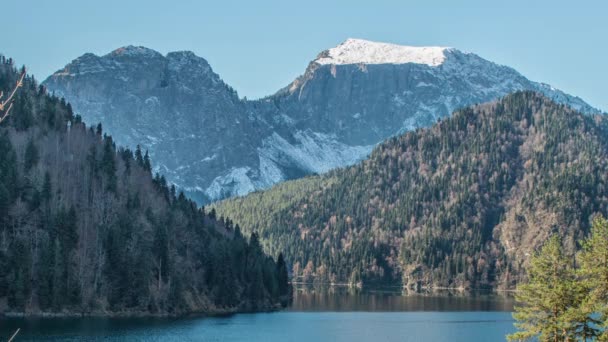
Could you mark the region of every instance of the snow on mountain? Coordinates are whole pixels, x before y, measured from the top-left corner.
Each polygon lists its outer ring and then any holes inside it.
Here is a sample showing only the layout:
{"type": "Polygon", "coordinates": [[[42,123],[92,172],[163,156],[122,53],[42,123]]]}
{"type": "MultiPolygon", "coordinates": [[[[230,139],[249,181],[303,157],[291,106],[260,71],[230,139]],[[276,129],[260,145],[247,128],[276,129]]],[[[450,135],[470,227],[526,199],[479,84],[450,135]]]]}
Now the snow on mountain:
{"type": "Polygon", "coordinates": [[[391,136],[420,127],[428,126],[460,107],[493,100],[518,90],[533,90],[541,92],[554,100],[586,113],[600,113],[581,99],[541,83],[532,82],[511,68],[495,64],[476,55],[451,48],[433,47],[412,47],[354,39],[349,39],[336,47],[325,51],[310,63],[304,74],[274,95],[255,101],[244,100],[214,72],[206,60],[187,51],[171,52],[165,56],[149,48],[126,46],[101,57],[88,53],[76,59],[43,82],[49,90],[71,102],[73,107],[89,124],[102,123],[105,131],[113,135],[118,143],[132,147],[140,144],[151,152],[154,169],[202,204],[227,197],[244,195],[254,190],[267,188],[278,182],[353,164],[367,156],[375,145],[391,136]]]}
{"type": "MultiPolygon", "coordinates": [[[[324,134],[307,130],[305,131],[297,131],[293,136],[295,142],[291,143],[276,133],[263,140],[262,147],[258,149],[259,154],[280,165],[286,163],[291,166],[295,166],[307,173],[324,173],[332,169],[346,165],[351,165],[366,157],[371,151],[374,145],[362,146],[352,146],[339,142],[335,136],[324,134]]],[[[276,181],[284,180],[286,178],[281,178],[276,181]]]]}
{"type": "Polygon", "coordinates": [[[321,65],[330,64],[338,65],[339,64],[403,64],[407,63],[424,64],[431,66],[437,66],[443,63],[445,59],[444,51],[450,48],[438,47],[417,47],[375,42],[359,39],[354,39],[350,38],[341,44],[322,53],[314,62],[321,65]]]}

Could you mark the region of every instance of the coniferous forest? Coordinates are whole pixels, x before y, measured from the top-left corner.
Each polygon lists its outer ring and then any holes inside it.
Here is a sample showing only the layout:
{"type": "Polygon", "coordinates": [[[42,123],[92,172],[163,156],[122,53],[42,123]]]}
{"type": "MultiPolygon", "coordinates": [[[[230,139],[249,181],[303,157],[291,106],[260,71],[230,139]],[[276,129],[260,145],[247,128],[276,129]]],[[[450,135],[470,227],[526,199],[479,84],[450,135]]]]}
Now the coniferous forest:
{"type": "MultiPolygon", "coordinates": [[[[119,147],[104,133],[101,125],[87,127],[64,100],[50,95],[27,75],[15,95],[12,109],[0,127],[0,269],[0,312],[123,315],[176,315],[194,312],[211,313],[275,309],[288,299],[287,268],[281,255],[277,261],[263,253],[258,237],[255,233],[244,236],[233,223],[201,208],[167,183],[164,177],[152,174],[151,162],[147,152],[119,147]]],[[[12,90],[21,74],[14,66],[12,60],[2,57],[0,63],[0,89],[6,94],[12,90]]]]}
{"type": "Polygon", "coordinates": [[[259,232],[264,249],[273,255],[283,250],[288,264],[293,267],[294,279],[302,282],[366,284],[403,284],[406,288],[419,289],[425,287],[484,288],[514,289],[516,284],[527,279],[525,269],[529,263],[529,256],[553,234],[560,235],[565,251],[573,253],[588,230],[595,214],[606,215],[608,207],[608,120],[602,116],[584,115],[534,92],[519,92],[492,103],[462,109],[428,129],[420,129],[395,137],[376,147],[368,159],[355,166],[279,185],[270,190],[220,202],[215,207],[220,215],[228,216],[247,230],[259,232]]]}

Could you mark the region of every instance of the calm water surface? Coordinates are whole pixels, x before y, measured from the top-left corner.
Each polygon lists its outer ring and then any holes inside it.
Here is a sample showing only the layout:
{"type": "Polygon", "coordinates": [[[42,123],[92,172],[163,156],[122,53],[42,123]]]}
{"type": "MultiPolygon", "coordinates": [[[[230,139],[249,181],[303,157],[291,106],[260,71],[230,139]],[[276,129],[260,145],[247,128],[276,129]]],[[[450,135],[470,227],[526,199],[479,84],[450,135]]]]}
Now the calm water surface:
{"type": "Polygon", "coordinates": [[[343,289],[327,289],[321,290],[297,289],[292,307],[280,312],[253,314],[239,314],[226,317],[167,319],[109,319],[95,318],[73,319],[0,319],[0,340],[6,340],[11,331],[21,328],[17,341],[271,341],[454,341],[504,341],[504,335],[513,331],[511,312],[514,303],[507,297],[476,294],[464,296],[451,294],[421,295],[406,295],[393,291],[362,291],[354,292],[343,289]]]}

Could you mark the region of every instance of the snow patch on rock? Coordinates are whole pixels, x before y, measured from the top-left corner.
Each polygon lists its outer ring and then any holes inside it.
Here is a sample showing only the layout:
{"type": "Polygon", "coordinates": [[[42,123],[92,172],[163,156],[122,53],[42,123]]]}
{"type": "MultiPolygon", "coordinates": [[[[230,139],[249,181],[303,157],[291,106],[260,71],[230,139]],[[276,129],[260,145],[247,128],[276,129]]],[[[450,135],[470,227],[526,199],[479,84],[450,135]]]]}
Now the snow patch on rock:
{"type": "Polygon", "coordinates": [[[236,168],[233,168],[225,174],[217,177],[212,181],[210,186],[205,190],[205,194],[210,198],[215,199],[219,199],[224,198],[228,195],[242,196],[254,191],[255,191],[256,187],[248,174],[252,170],[248,167],[240,167],[236,168]]]}
{"type": "Polygon", "coordinates": [[[263,141],[262,147],[258,149],[259,154],[279,164],[287,164],[296,165],[301,169],[311,173],[324,173],[332,169],[354,164],[369,155],[375,145],[361,146],[350,146],[340,142],[333,136],[321,133],[307,131],[297,131],[293,136],[296,142],[292,144],[275,132],[263,141]]]}
{"type": "Polygon", "coordinates": [[[329,64],[333,65],[352,64],[404,64],[408,63],[421,64],[425,64],[431,66],[439,66],[444,62],[445,58],[444,51],[450,48],[442,47],[421,47],[407,46],[385,43],[375,42],[359,39],[347,39],[346,41],[337,46],[322,53],[314,62],[322,65],[329,64]]]}

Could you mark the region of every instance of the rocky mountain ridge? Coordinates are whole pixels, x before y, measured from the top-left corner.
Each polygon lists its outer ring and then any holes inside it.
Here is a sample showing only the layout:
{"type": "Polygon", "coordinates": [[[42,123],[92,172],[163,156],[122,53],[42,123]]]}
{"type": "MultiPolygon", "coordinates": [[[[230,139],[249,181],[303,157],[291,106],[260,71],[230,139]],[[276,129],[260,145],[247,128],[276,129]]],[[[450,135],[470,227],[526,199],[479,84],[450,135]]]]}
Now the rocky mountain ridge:
{"type": "Polygon", "coordinates": [[[122,144],[132,147],[139,144],[150,151],[155,164],[153,168],[201,203],[263,189],[282,181],[350,165],[367,156],[375,145],[394,135],[420,127],[426,127],[460,107],[493,100],[518,90],[534,90],[584,113],[600,112],[579,98],[566,94],[547,85],[530,81],[513,69],[495,64],[476,55],[451,48],[427,47],[411,47],[349,39],[338,46],[320,53],[301,76],[275,94],[259,100],[244,100],[214,72],[206,61],[190,52],[173,52],[164,56],[153,50],[128,45],[103,56],[85,54],[48,78],[43,84],[58,96],[65,97],[88,124],[98,122],[122,144]]]}

